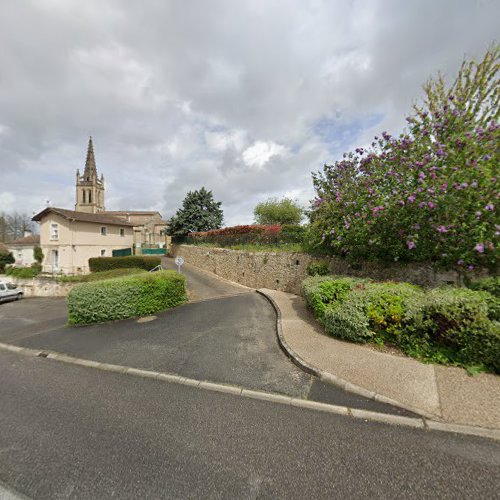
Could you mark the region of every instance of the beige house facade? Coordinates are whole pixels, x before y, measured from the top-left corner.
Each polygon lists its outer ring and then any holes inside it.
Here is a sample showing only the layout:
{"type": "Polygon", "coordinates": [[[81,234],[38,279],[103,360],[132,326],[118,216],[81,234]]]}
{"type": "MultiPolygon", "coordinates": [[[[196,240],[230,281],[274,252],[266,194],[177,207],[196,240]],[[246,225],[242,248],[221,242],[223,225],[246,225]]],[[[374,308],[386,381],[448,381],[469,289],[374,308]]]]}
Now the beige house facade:
{"type": "Polygon", "coordinates": [[[42,263],[42,271],[50,273],[77,274],[89,273],[89,258],[96,257],[111,257],[114,250],[132,247],[134,239],[133,224],[121,219],[101,214],[92,214],[51,207],[48,207],[32,219],[40,223],[40,238],[44,259],[42,263]]]}
{"type": "Polygon", "coordinates": [[[85,273],[89,271],[88,259],[92,257],[111,256],[113,250],[129,249],[134,253],[141,253],[142,248],[165,248],[167,243],[166,230],[168,224],[157,211],[105,211],[105,188],[103,175],[98,176],[92,138],[90,136],[88,145],[83,176],[78,169],[76,175],[76,191],[75,210],[48,207],[32,219],[40,223],[40,245],[44,254],[43,271],[70,274],[85,273]]]}
{"type": "Polygon", "coordinates": [[[15,260],[14,265],[20,267],[28,267],[35,263],[34,254],[34,248],[40,245],[40,239],[39,235],[34,235],[29,231],[25,231],[24,237],[12,241],[8,243],[8,251],[11,252],[15,260]]]}

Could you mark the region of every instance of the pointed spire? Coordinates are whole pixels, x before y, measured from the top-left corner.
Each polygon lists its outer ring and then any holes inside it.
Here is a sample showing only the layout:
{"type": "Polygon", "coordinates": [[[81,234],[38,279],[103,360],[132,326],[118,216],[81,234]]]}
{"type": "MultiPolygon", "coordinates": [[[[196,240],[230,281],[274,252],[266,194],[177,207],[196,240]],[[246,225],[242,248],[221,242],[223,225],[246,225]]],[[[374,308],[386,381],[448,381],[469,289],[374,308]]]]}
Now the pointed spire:
{"type": "Polygon", "coordinates": [[[92,138],[90,135],[88,146],[86,161],[85,165],[84,176],[85,180],[93,177],[94,174],[97,178],[97,173],[94,153],[93,146],[92,138]]]}

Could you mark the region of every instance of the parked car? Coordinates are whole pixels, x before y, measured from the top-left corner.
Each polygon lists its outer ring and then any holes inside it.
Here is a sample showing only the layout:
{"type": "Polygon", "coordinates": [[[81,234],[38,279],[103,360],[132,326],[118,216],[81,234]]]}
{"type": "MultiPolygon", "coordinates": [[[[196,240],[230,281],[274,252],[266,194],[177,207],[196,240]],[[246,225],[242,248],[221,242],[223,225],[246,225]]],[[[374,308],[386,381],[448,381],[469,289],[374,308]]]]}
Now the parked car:
{"type": "Polygon", "coordinates": [[[18,300],[23,297],[23,293],[21,290],[17,289],[17,285],[10,283],[5,282],[0,280],[0,302],[4,302],[12,300],[18,300]]]}

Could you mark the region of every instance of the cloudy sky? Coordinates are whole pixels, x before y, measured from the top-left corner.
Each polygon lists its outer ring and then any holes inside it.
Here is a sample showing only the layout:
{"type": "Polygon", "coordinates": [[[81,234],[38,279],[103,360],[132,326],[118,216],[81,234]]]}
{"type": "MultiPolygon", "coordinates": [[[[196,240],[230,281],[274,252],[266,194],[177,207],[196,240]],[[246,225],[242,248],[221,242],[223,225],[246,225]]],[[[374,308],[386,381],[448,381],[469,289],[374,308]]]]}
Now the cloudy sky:
{"type": "Polygon", "coordinates": [[[479,57],[499,34],[500,2],[496,0],[322,0],[2,0],[0,22],[0,211],[40,211],[49,199],[52,205],[73,209],[75,170],[84,166],[88,135],[93,135],[98,170],[106,179],[106,209],[156,209],[167,218],[175,213],[187,191],[205,186],[223,203],[226,225],[251,222],[254,204],[271,197],[291,196],[305,205],[313,195],[310,172],[338,159],[342,152],[364,144],[381,129],[397,134],[404,127],[404,116],[421,93],[421,84],[439,69],[451,79],[464,56],[479,57]]]}

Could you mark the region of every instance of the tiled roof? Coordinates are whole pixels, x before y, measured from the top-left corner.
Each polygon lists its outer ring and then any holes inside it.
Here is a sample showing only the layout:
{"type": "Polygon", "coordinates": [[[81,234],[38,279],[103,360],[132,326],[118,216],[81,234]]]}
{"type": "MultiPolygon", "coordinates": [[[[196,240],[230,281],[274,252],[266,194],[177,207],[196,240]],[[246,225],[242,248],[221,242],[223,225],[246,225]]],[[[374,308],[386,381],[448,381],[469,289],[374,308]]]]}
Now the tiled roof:
{"type": "Polygon", "coordinates": [[[123,219],[105,214],[96,213],[96,214],[81,212],[52,207],[48,207],[36,215],[31,219],[34,221],[39,221],[44,217],[50,213],[53,213],[61,216],[68,220],[80,221],[83,222],[98,223],[112,225],[126,226],[133,227],[133,224],[123,219]]]}
{"type": "Polygon", "coordinates": [[[32,235],[30,236],[29,236],[18,238],[8,243],[9,247],[16,246],[31,246],[38,245],[40,242],[40,236],[38,235],[32,235]]]}

